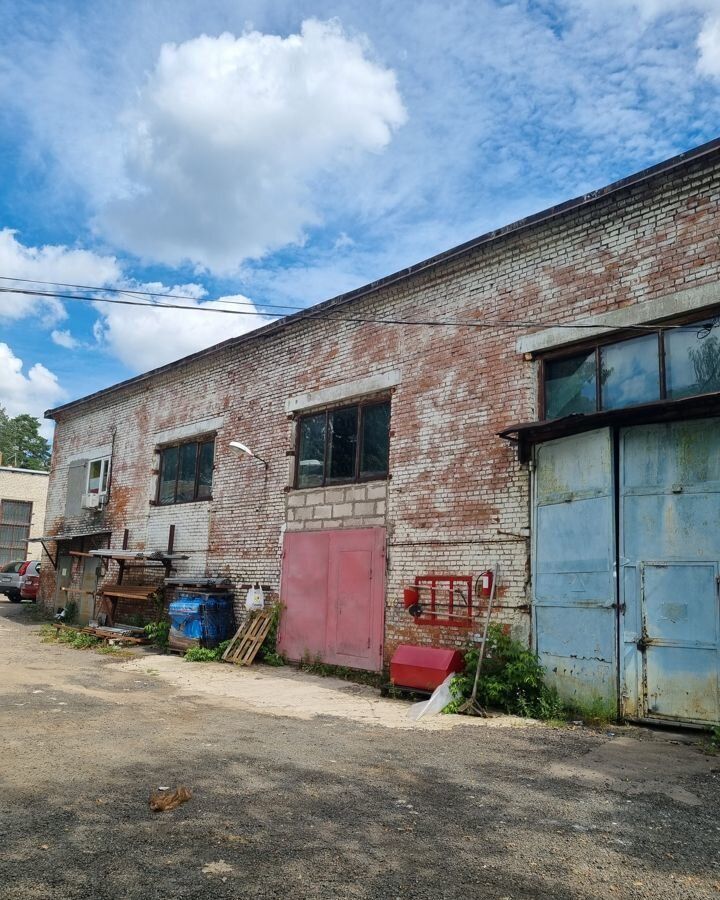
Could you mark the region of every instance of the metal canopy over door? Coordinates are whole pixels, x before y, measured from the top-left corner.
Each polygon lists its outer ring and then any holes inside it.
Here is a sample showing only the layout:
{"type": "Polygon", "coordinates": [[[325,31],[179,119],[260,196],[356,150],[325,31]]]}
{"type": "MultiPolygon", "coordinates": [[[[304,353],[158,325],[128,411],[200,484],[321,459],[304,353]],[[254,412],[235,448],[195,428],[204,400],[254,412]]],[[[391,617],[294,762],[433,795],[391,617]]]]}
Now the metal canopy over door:
{"type": "Polygon", "coordinates": [[[326,663],[376,671],[382,668],[383,622],[385,583],[385,532],[383,527],[351,530],[286,533],[284,540],[281,597],[283,608],[278,643],[281,652],[291,659],[316,658],[326,663]]]}
{"type": "Polygon", "coordinates": [[[535,480],[533,578],[533,606],[536,647],[548,681],[555,685],[563,698],[584,705],[599,703],[615,710],[617,702],[617,611],[614,571],[615,547],[612,438],[609,428],[542,443],[535,449],[535,480]]]}
{"type": "Polygon", "coordinates": [[[624,610],[622,669],[623,713],[630,717],[712,723],[720,719],[718,676],[719,667],[720,605],[718,598],[718,565],[720,561],[720,419],[704,419],[629,428],[620,432],[620,509],[621,599],[624,610]]]}

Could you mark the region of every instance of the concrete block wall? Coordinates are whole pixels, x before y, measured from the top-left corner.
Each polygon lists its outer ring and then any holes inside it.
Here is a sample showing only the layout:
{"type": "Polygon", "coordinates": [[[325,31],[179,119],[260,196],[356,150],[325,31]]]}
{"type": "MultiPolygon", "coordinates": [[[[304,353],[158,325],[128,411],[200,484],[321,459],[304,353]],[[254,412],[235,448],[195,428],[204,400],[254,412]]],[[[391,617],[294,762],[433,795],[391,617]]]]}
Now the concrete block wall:
{"type": "Polygon", "coordinates": [[[287,531],[339,528],[356,528],[385,526],[387,511],[387,481],[377,481],[350,485],[300,490],[295,490],[288,494],[286,515],[287,531]]]}
{"type": "MultiPolygon", "coordinates": [[[[63,529],[63,473],[72,454],[114,439],[113,490],[108,508],[98,515],[112,531],[112,546],[120,546],[123,528],[130,529],[130,547],[147,542],[156,436],[210,418],[217,419],[213,499],[208,504],[207,573],[228,575],[237,586],[257,580],[279,590],[283,530],[385,523],[388,546],[385,655],[400,641],[455,644],[467,638],[457,630],[420,629],[401,609],[402,586],[422,574],[477,574],[497,560],[501,565],[499,618],[521,634],[529,633],[530,475],[527,467],[518,464],[514,447],[496,435],[509,425],[538,417],[537,366],[516,351],[516,337],[555,324],[574,324],[579,318],[619,310],[652,298],[670,298],[687,287],[716,284],[720,275],[717,241],[720,194],[720,158],[717,154],[524,230],[503,235],[471,252],[388,284],[355,301],[351,311],[365,318],[424,319],[476,322],[484,327],[392,325],[349,321],[358,317],[341,308],[228,344],[145,379],[58,414],[46,528],[50,532],[63,529]],[[391,372],[398,373],[391,391],[390,480],[381,483],[304,491],[292,489],[294,426],[284,406],[288,398],[391,372]],[[268,468],[229,449],[230,440],[241,440],[269,462],[268,468]],[[485,324],[501,321],[528,323],[523,329],[485,324]]],[[[167,508],[168,520],[182,530],[188,510],[183,505],[167,508]]]]}

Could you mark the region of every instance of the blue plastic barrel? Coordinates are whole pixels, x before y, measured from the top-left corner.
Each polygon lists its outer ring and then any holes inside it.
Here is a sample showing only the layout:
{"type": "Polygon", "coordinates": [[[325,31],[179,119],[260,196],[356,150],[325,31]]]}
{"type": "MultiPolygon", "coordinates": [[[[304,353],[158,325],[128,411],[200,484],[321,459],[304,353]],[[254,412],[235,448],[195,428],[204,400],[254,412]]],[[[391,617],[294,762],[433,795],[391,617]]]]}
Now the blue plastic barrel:
{"type": "Polygon", "coordinates": [[[181,592],[169,606],[169,613],[171,625],[170,634],[170,644],[179,648],[194,646],[214,647],[231,636],[233,632],[233,610],[231,597],[227,594],[215,594],[199,592],[181,592]]]}

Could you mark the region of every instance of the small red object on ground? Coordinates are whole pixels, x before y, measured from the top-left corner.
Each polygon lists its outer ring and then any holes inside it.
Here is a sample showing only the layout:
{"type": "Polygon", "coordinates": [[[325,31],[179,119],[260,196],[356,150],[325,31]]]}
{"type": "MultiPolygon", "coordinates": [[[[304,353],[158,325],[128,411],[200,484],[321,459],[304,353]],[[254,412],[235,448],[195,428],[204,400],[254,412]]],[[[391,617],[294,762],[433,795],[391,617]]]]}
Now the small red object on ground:
{"type": "Polygon", "coordinates": [[[450,673],[463,671],[464,667],[463,655],[457,650],[444,649],[401,644],[396,650],[391,661],[390,668],[391,680],[394,685],[426,691],[431,691],[441,684],[450,673]]]}

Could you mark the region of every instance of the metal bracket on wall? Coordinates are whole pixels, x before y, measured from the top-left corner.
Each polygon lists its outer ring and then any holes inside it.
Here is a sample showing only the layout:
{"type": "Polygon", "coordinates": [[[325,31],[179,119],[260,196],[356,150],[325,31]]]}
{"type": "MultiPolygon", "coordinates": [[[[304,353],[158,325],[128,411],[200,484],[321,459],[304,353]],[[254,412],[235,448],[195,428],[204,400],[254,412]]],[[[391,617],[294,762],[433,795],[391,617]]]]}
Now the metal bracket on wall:
{"type": "Polygon", "coordinates": [[[54,559],[46,544],[42,539],[38,542],[40,542],[53,567],[53,569],[57,570],[57,555],[54,559]]]}

